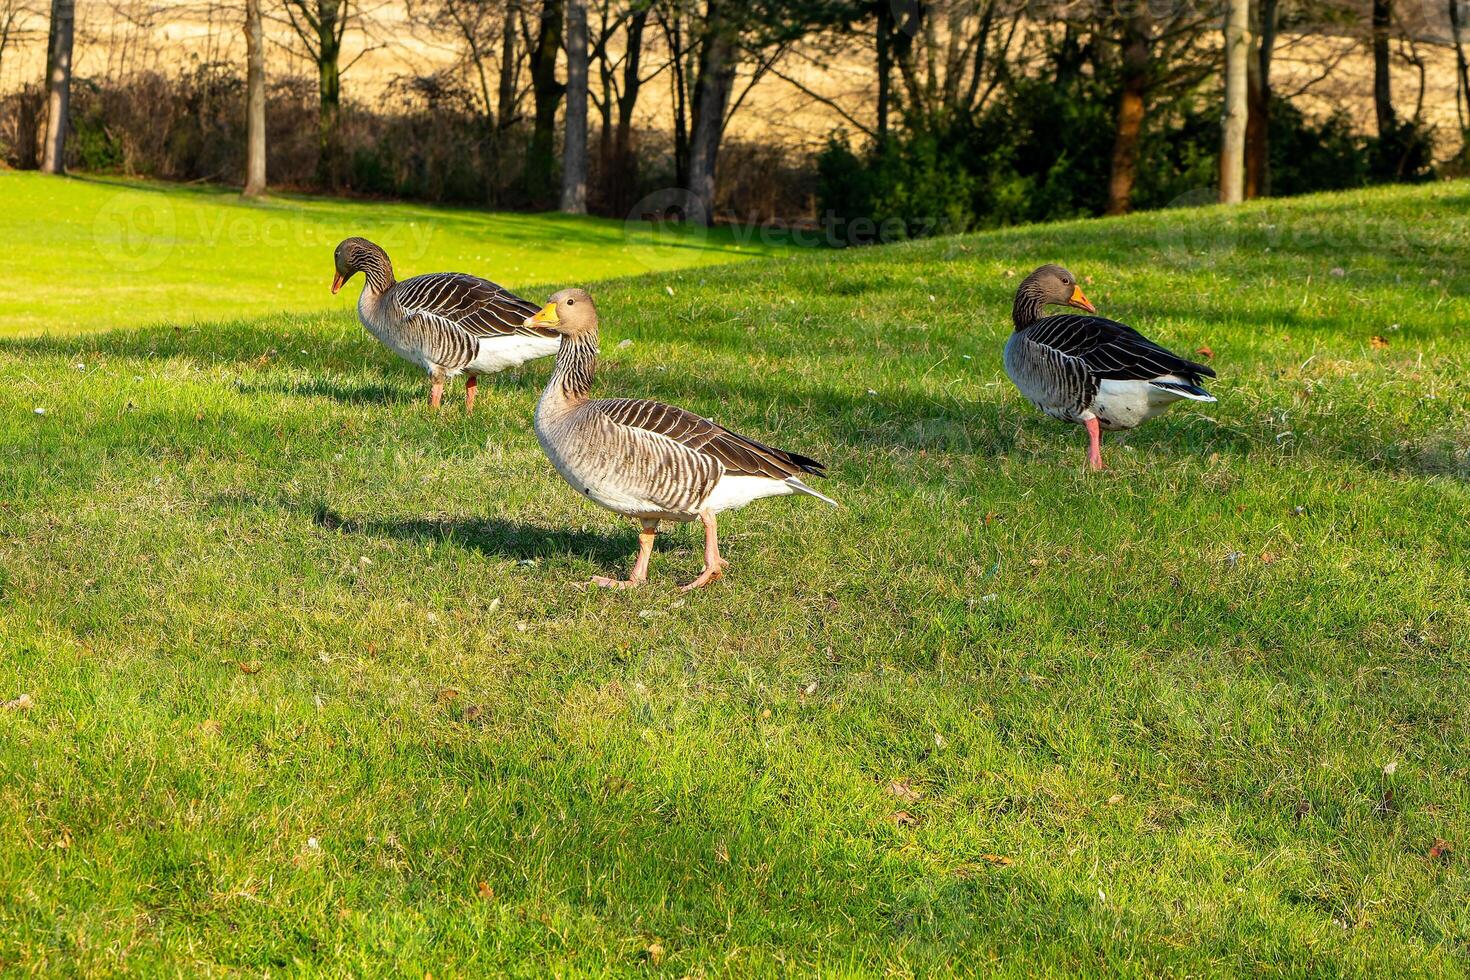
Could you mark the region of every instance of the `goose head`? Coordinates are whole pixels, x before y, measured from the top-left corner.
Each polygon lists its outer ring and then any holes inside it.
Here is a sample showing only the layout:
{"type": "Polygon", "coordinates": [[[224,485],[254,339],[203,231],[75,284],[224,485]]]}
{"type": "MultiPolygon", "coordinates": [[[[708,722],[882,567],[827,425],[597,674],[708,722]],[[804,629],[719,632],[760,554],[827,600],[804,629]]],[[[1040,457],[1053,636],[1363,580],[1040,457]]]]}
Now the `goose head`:
{"type": "Polygon", "coordinates": [[[334,253],[335,273],[331,288],[333,295],[357,272],[363,272],[369,283],[376,291],[381,291],[392,284],[392,266],[387,254],[379,245],[360,237],[350,237],[340,242],[334,253]]]}
{"type": "Polygon", "coordinates": [[[1064,305],[1080,309],[1090,313],[1096,313],[1095,307],[1083,294],[1075,278],[1067,269],[1055,264],[1047,264],[1038,268],[1021,283],[1017,291],[1018,300],[1023,294],[1039,305],[1064,305]]]}
{"type": "Polygon", "coordinates": [[[598,315],[590,293],[580,288],[568,288],[555,293],[544,307],[525,321],[526,325],[549,328],[565,337],[574,338],[596,333],[598,326],[598,315]]]}

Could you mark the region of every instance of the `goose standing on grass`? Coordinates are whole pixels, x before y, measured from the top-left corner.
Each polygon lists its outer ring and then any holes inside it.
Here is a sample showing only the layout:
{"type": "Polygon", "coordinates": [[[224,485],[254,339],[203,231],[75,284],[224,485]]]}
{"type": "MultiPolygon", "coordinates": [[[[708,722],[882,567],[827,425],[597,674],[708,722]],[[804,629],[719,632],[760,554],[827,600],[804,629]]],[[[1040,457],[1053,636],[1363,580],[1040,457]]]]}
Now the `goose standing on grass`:
{"type": "Polygon", "coordinates": [[[1180,357],[1150,341],[1129,326],[1095,315],[1064,314],[1042,317],[1045,305],[1066,305],[1096,314],[1069,271],[1057,265],[1043,265],[1022,281],[1016,292],[1013,309],[1014,330],[1004,350],[1005,371],[1023,395],[1049,416],[1085,426],[1090,437],[1088,460],[1093,471],[1102,469],[1100,430],[1132,429],[1181,399],[1215,403],[1216,399],[1201,386],[1204,377],[1216,377],[1213,369],[1180,357]]]}
{"type": "Polygon", "coordinates": [[[633,587],[645,581],[659,521],[702,522],[705,530],[704,569],[684,590],[695,589],[720,578],[727,563],[719,554],[716,515],[764,497],[802,492],[836,506],[836,502],[807,486],[800,478],[807,473],[825,477],[825,465],[805,456],[769,447],[730,431],[708,419],[679,408],[644,399],[588,400],[598,354],[598,316],[590,295],[582,289],[566,289],[552,296],[550,302],[526,322],[536,327],[554,329],[561,337],[555,368],[536,409],[534,427],[540,443],[557,470],[572,487],[597,504],[641,522],[639,558],[627,580],[594,577],[593,583],[606,587],[633,587]]]}
{"type": "Polygon", "coordinates": [[[359,236],[343,240],[335,250],[334,295],[356,272],[364,273],[365,283],[357,307],[363,326],[393,352],[426,370],[431,380],[430,405],[439,407],[445,381],[462,373],[466,374],[466,412],[473,411],[478,375],[495,373],[556,352],[560,338],[550,330],[525,325],[538,307],[492,282],[462,273],[432,273],[396,282],[389,257],[381,247],[359,236]]]}

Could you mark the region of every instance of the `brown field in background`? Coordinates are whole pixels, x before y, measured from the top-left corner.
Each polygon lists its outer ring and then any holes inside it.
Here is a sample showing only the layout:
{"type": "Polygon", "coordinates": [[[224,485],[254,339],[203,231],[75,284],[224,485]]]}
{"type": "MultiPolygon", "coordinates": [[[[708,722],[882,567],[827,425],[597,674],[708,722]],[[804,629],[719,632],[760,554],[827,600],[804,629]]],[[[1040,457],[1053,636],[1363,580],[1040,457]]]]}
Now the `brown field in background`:
{"type": "MultiPolygon", "coordinates": [[[[173,0],[79,4],[75,65],[77,77],[121,77],[133,71],[152,70],[170,74],[197,64],[219,62],[238,64],[243,75],[244,51],[240,12],[220,4],[173,0]]],[[[410,19],[404,4],[390,1],[366,6],[356,26],[346,34],[342,55],[344,101],[390,107],[400,81],[452,69],[460,59],[456,42],[410,19]]],[[[1273,86],[1310,116],[1319,118],[1342,107],[1362,131],[1372,131],[1372,62],[1363,39],[1344,35],[1282,34],[1273,66],[1273,86]],[[1335,64],[1326,78],[1316,81],[1327,64],[1335,64]]],[[[811,151],[839,132],[860,137],[840,113],[778,77],[769,74],[757,81],[730,124],[730,136],[773,142],[797,152],[811,151]]],[[[860,120],[871,116],[875,84],[872,52],[853,39],[833,55],[791,51],[780,64],[780,70],[860,120]]],[[[1439,156],[1449,156],[1461,146],[1453,56],[1444,27],[1427,15],[1416,48],[1425,65],[1422,116],[1434,127],[1439,156]]],[[[45,16],[34,16],[0,62],[0,93],[41,80],[44,66],[45,16]]],[[[314,78],[314,67],[284,21],[267,22],[269,73],[275,77],[314,78]]],[[[635,124],[644,129],[667,130],[672,116],[671,90],[663,73],[644,86],[635,124]]],[[[1411,118],[1420,94],[1419,72],[1402,60],[1395,67],[1394,96],[1401,118],[1411,118]]],[[[665,60],[657,30],[649,28],[644,63],[654,68],[665,60]]],[[[748,72],[736,83],[735,98],[750,84],[748,72]]],[[[520,109],[529,114],[529,92],[520,109]]],[[[595,68],[590,83],[599,84],[595,68]]]]}

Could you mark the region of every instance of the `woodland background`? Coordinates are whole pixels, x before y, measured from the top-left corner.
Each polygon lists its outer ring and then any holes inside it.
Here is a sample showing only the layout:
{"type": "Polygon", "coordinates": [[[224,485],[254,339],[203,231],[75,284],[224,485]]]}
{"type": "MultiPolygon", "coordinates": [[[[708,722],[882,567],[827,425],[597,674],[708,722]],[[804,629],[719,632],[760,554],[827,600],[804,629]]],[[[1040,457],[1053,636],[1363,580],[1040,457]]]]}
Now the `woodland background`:
{"type": "MultiPolygon", "coordinates": [[[[518,209],[557,208],[564,175],[573,170],[586,191],[572,208],[616,217],[823,224],[838,244],[1157,206],[1209,196],[1219,170],[1224,4],[1210,0],[452,0],[259,0],[264,28],[266,152],[271,187],[518,209]],[[568,89],[586,83],[588,118],[568,117],[568,89]],[[585,150],[566,138],[582,132],[585,150]]],[[[1464,172],[1470,101],[1461,26],[1470,8],[1461,0],[1252,0],[1245,196],[1283,195],[1464,172]]],[[[77,7],[67,167],[181,181],[242,182],[246,168],[246,3],[107,0],[77,7]]],[[[11,168],[37,168],[41,158],[49,27],[70,0],[0,0],[0,155],[11,168]]]]}

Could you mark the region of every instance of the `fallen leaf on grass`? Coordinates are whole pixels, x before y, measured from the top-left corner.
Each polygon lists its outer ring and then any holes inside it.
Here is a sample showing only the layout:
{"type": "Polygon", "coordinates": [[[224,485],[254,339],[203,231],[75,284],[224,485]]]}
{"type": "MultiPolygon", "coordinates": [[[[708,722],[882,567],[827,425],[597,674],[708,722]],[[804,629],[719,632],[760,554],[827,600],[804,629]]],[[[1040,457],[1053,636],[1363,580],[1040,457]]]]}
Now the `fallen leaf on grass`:
{"type": "Polygon", "coordinates": [[[1442,839],[1436,838],[1428,853],[1429,858],[1432,860],[1448,861],[1454,849],[1453,845],[1442,839]]]}
{"type": "Polygon", "coordinates": [[[923,796],[922,791],[913,788],[905,776],[890,782],[886,789],[889,794],[904,802],[913,802],[918,800],[923,796]]]}
{"type": "Polygon", "coordinates": [[[480,898],[487,901],[493,900],[495,894],[493,889],[485,880],[480,880],[477,886],[477,893],[480,898]]]}
{"type": "Polygon", "coordinates": [[[981,860],[994,865],[1006,867],[1014,865],[1016,861],[1012,858],[1007,856],[987,853],[980,855],[981,860]]]}
{"type": "Polygon", "coordinates": [[[1121,794],[1114,793],[1106,801],[1107,805],[1115,805],[1123,801],[1126,798],[1121,794]]]}
{"type": "Polygon", "coordinates": [[[1380,335],[1372,335],[1369,341],[1370,347],[1374,349],[1385,349],[1389,347],[1389,343],[1387,339],[1380,335]]]}
{"type": "Polygon", "coordinates": [[[816,693],[818,686],[818,681],[813,681],[805,685],[801,690],[802,696],[809,697],[816,693]]]}
{"type": "Polygon", "coordinates": [[[646,955],[649,961],[652,965],[657,966],[661,964],[665,956],[665,950],[661,943],[654,941],[649,944],[645,950],[646,955]]]}
{"type": "Polygon", "coordinates": [[[16,711],[29,710],[34,704],[33,700],[28,693],[24,693],[19,696],[0,705],[0,709],[11,711],[16,711]]]}
{"type": "Polygon", "coordinates": [[[262,668],[261,662],[257,660],[241,661],[238,665],[241,672],[247,675],[252,675],[258,673],[262,668]]]}
{"type": "Polygon", "coordinates": [[[890,818],[897,827],[916,826],[920,820],[905,810],[901,810],[892,814],[890,818]]]}
{"type": "Polygon", "coordinates": [[[1213,350],[1207,346],[1200,346],[1195,352],[1196,354],[1204,357],[1207,359],[1211,359],[1215,356],[1213,350]]]}
{"type": "Polygon", "coordinates": [[[458,699],[461,693],[457,690],[452,688],[444,688],[439,690],[436,696],[437,703],[444,704],[450,703],[458,699]]]}
{"type": "Polygon", "coordinates": [[[484,712],[483,708],[478,705],[472,704],[466,707],[464,714],[464,718],[466,722],[474,722],[478,720],[483,716],[484,712]]]}
{"type": "Polygon", "coordinates": [[[1279,560],[1279,557],[1276,553],[1267,551],[1260,554],[1260,559],[1263,564],[1272,564],[1279,560]]]}

